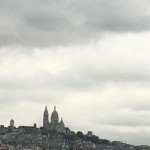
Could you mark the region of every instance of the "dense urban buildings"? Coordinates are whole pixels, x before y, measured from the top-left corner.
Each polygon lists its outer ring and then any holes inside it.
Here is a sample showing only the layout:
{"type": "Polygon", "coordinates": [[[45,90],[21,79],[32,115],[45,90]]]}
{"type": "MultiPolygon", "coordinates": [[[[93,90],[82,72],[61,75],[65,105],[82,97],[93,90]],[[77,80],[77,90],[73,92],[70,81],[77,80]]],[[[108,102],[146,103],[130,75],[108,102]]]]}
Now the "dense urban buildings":
{"type": "Polygon", "coordinates": [[[49,115],[47,107],[46,106],[44,112],[43,117],[43,127],[37,128],[36,123],[32,126],[23,126],[15,127],[15,122],[12,118],[10,121],[10,125],[8,127],[4,127],[4,125],[0,125],[0,150],[53,150],[150,150],[150,147],[146,145],[138,146],[136,146],[117,141],[110,142],[109,140],[99,138],[98,136],[94,135],[93,135],[92,131],[88,131],[87,134],[83,134],[81,130],[76,133],[72,131],[67,127],[66,128],[62,119],[59,122],[59,116],[57,110],[56,112],[56,106],[51,114],[50,122],[49,119],[49,115]]]}

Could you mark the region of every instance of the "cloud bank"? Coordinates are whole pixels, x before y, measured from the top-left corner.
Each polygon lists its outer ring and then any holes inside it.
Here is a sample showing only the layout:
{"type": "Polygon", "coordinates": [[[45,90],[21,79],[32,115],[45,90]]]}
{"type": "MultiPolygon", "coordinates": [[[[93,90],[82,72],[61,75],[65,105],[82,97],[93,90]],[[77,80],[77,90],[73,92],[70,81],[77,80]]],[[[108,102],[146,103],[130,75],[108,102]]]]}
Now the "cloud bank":
{"type": "Polygon", "coordinates": [[[64,1],[56,0],[57,1],[49,0],[45,0],[44,2],[39,0],[25,1],[13,0],[0,1],[0,34],[0,46],[17,45],[21,45],[35,47],[46,47],[54,45],[61,45],[82,44],[92,40],[97,40],[102,37],[105,32],[139,32],[148,31],[150,26],[150,21],[149,2],[146,0],[131,0],[122,1],[118,0],[114,1],[106,0],[92,0],[94,1],[86,0],[81,1],[73,0],[62,0],[64,1]]]}

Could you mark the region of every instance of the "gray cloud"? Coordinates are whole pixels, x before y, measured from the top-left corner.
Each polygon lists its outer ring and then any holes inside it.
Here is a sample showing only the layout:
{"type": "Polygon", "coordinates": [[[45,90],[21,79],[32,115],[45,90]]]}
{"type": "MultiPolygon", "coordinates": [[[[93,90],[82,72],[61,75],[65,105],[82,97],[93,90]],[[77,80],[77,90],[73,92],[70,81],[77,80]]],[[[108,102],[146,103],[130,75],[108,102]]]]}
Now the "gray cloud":
{"type": "MultiPolygon", "coordinates": [[[[128,0],[124,1],[118,0],[84,0],[80,1],[76,0],[66,0],[62,1],[58,0],[27,0],[25,1],[15,0],[0,1],[0,97],[0,111],[2,116],[0,121],[6,125],[11,116],[15,116],[16,125],[25,124],[29,124],[33,122],[33,117],[37,118],[37,123],[41,126],[43,109],[46,104],[49,106],[58,105],[62,110],[65,123],[72,129],[85,131],[92,130],[102,138],[115,139],[135,143],[147,143],[150,141],[141,140],[145,133],[148,133],[150,123],[148,119],[150,115],[149,101],[150,97],[149,91],[150,87],[149,50],[149,31],[150,23],[149,2],[146,0],[128,0]],[[89,40],[93,41],[87,44],[89,40]]],[[[149,140],[149,134],[145,135],[149,140]]]]}
{"type": "MultiPolygon", "coordinates": [[[[115,115],[115,113],[112,118],[110,117],[109,116],[109,120],[105,120],[105,121],[103,120],[102,124],[115,126],[119,126],[134,127],[138,127],[143,126],[148,127],[150,125],[150,121],[148,119],[150,115],[150,113],[144,113],[137,111],[130,110],[128,113],[128,111],[125,113],[121,113],[118,111],[117,113],[119,114],[115,115]]],[[[124,109],[122,108],[121,108],[122,110],[124,109]]],[[[127,106],[130,107],[132,106],[127,106]]],[[[100,121],[99,122],[100,124],[100,121]]]]}
{"type": "Polygon", "coordinates": [[[149,30],[150,23],[149,10],[149,2],[145,0],[139,0],[125,1],[125,2],[117,0],[117,1],[104,0],[84,1],[86,0],[80,1],[75,0],[67,1],[69,0],[61,1],[41,1],[37,0],[29,1],[21,1],[15,0],[13,1],[8,0],[0,2],[1,9],[0,10],[0,28],[1,26],[0,33],[0,46],[12,45],[39,46],[48,46],[52,45],[78,43],[83,43],[91,39],[97,39],[102,36],[102,32],[138,32],[142,31],[149,30]]]}

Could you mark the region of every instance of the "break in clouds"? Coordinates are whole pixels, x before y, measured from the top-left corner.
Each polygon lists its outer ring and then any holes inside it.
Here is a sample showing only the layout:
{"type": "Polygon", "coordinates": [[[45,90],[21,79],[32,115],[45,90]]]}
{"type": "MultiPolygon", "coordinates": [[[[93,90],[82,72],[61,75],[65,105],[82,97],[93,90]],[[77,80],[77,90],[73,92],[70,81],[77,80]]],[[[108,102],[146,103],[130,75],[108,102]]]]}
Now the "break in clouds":
{"type": "Polygon", "coordinates": [[[7,126],[10,119],[14,118],[16,126],[23,125],[32,125],[35,121],[40,127],[42,124],[42,116],[45,105],[48,105],[49,112],[53,111],[53,106],[56,105],[63,118],[67,126],[76,131],[81,130],[86,133],[89,129],[102,138],[106,138],[112,140],[120,140],[134,144],[150,144],[148,140],[150,137],[150,100],[150,68],[149,70],[150,58],[149,45],[150,34],[149,30],[150,26],[150,21],[149,0],[114,0],[84,0],[80,1],[74,0],[47,0],[43,1],[37,0],[12,0],[0,1],[0,99],[0,112],[1,116],[0,123],[7,126]]]}

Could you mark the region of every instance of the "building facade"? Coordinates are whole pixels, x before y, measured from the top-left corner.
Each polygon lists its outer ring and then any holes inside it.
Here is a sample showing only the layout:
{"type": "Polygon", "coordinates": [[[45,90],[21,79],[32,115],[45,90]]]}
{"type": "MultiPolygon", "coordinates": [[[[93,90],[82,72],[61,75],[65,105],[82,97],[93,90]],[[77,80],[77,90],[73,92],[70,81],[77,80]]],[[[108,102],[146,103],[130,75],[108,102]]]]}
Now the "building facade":
{"type": "Polygon", "coordinates": [[[48,114],[47,106],[46,106],[44,111],[43,118],[43,128],[47,129],[48,130],[57,130],[59,132],[65,132],[65,126],[63,120],[62,121],[62,117],[60,121],[59,120],[59,116],[57,111],[56,110],[56,106],[54,106],[54,109],[51,115],[50,122],[49,121],[49,112],[48,114]]]}

